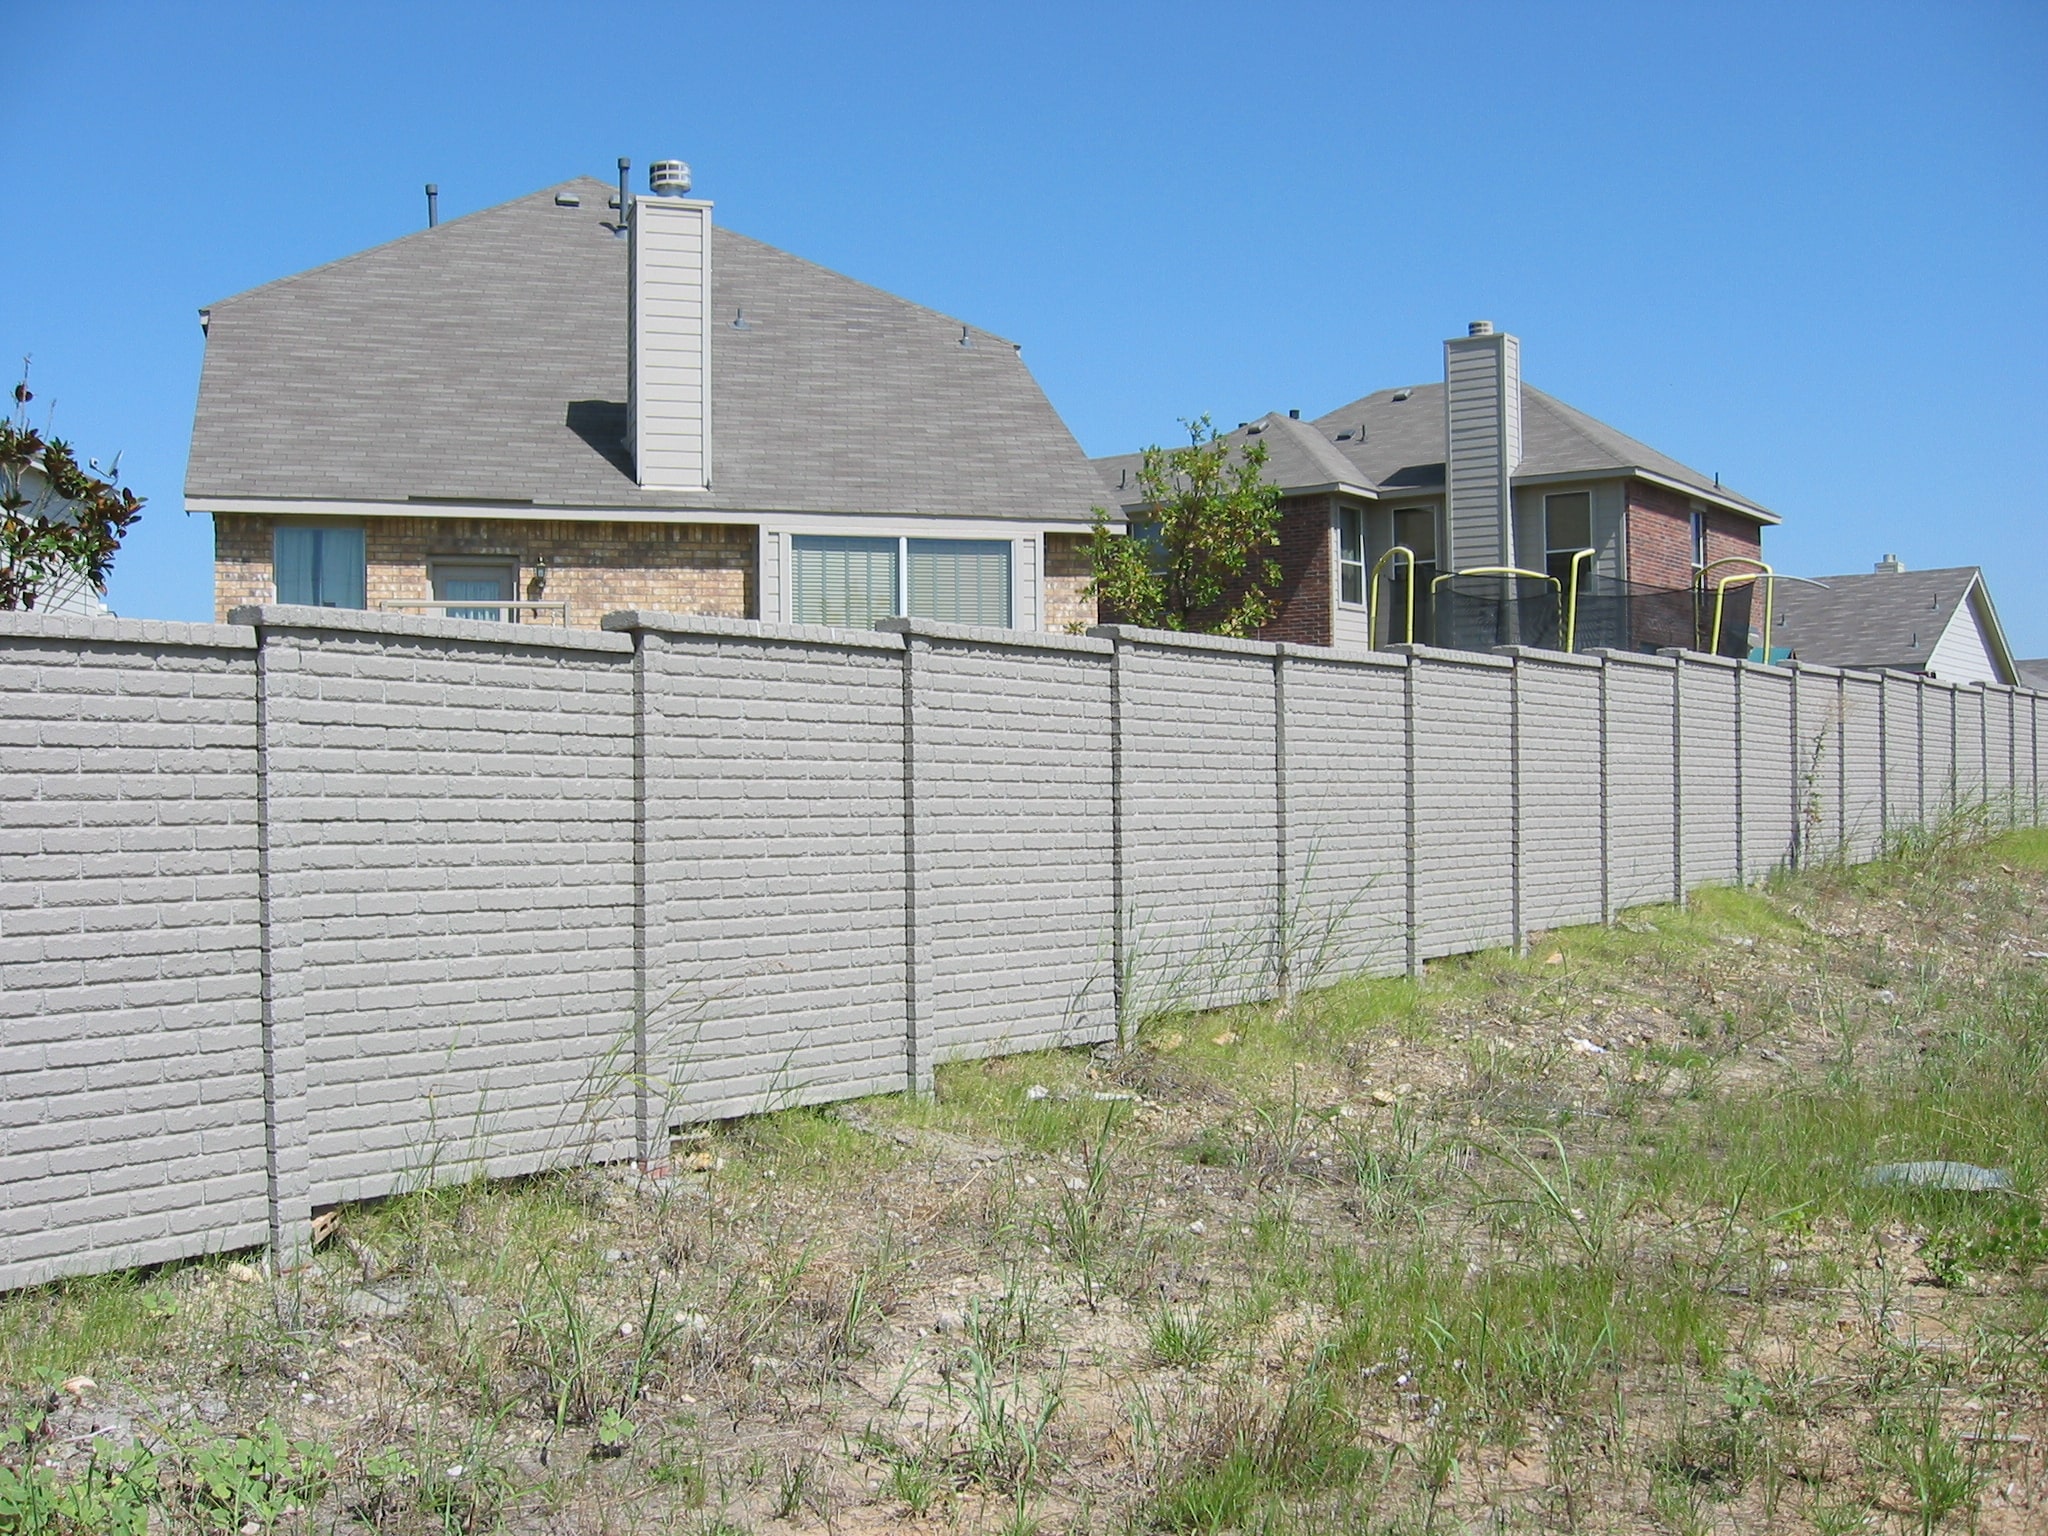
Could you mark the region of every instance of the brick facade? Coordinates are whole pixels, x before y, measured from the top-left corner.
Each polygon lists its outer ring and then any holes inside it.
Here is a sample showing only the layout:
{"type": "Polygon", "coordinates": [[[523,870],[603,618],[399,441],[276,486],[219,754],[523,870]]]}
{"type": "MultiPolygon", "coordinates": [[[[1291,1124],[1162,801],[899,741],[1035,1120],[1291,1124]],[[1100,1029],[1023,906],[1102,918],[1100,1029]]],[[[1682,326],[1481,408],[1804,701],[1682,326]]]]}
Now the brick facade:
{"type": "MultiPolygon", "coordinates": [[[[405,517],[366,520],[367,603],[375,611],[388,601],[432,598],[429,561],[439,558],[503,557],[518,561],[521,599],[567,603],[570,626],[592,628],[608,612],[635,609],[743,619],[757,613],[756,528],[744,525],[405,517]]],[[[271,518],[266,516],[216,514],[216,613],[221,619],[234,607],[275,602],[271,518]]]]}
{"type": "Polygon", "coordinates": [[[1276,555],[1281,567],[1281,582],[1274,593],[1277,609],[1274,619],[1256,633],[1260,640],[1329,646],[1335,644],[1334,623],[1335,580],[1332,523],[1334,498],[1327,496],[1288,498],[1281,503],[1280,544],[1276,555]]]}
{"type": "MultiPolygon", "coordinates": [[[[1633,479],[1627,486],[1626,543],[1629,581],[1641,586],[1674,590],[1690,589],[1693,579],[1691,515],[1695,502],[1685,494],[1633,479]]],[[[1760,525],[1723,509],[1705,506],[1708,562],[1735,556],[1760,557],[1760,525]]]]}
{"type": "Polygon", "coordinates": [[[1089,534],[1045,534],[1044,539],[1044,580],[1043,597],[1044,627],[1051,632],[1080,633],[1098,621],[1097,605],[1089,589],[1094,579],[1089,534]]]}

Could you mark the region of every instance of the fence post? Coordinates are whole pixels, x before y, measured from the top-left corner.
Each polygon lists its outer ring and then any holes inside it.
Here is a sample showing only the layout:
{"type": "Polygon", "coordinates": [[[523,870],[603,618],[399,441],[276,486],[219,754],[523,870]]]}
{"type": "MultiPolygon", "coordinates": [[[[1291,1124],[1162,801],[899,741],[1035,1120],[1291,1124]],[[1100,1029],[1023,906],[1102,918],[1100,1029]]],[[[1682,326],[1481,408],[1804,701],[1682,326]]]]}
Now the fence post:
{"type": "Polygon", "coordinates": [[[1405,847],[1405,962],[1407,974],[1412,980],[1420,981],[1422,973],[1418,923],[1419,916],[1417,813],[1417,782],[1416,681],[1420,658],[1411,652],[1407,657],[1403,680],[1405,847]]]}
{"type": "Polygon", "coordinates": [[[905,978],[905,1057],[906,1091],[913,1097],[928,1095],[934,1088],[934,1065],[930,1058],[929,1025],[923,1009],[930,963],[920,920],[920,846],[917,830],[917,724],[918,656],[922,645],[929,645],[908,628],[899,635],[903,642],[901,740],[904,889],[903,931],[905,978]]]}
{"type": "Polygon", "coordinates": [[[1672,770],[1673,902],[1682,907],[1686,901],[1688,888],[1685,868],[1684,725],[1684,681],[1687,663],[1683,651],[1666,652],[1673,658],[1672,683],[1672,770]]]}
{"type": "Polygon", "coordinates": [[[1127,847],[1126,730],[1124,703],[1124,681],[1126,642],[1121,634],[1111,629],[1110,682],[1110,749],[1112,844],[1111,857],[1112,887],[1112,980],[1117,1041],[1120,1048],[1129,1047],[1132,1028],[1129,966],[1130,916],[1128,908],[1127,847]]]}
{"type": "Polygon", "coordinates": [[[277,751],[282,733],[278,702],[299,693],[301,651],[258,621],[256,625],[257,739],[260,947],[266,1180],[271,1265],[281,1273],[310,1263],[313,1243],[307,1113],[306,1007],[304,991],[304,891],[295,826],[282,809],[287,790],[279,781],[277,751]]]}
{"type": "Polygon", "coordinates": [[[1275,986],[1280,1005],[1289,1007],[1294,999],[1294,979],[1291,973],[1291,949],[1296,937],[1294,929],[1301,913],[1291,901],[1290,881],[1289,762],[1288,752],[1285,647],[1278,646],[1273,657],[1275,732],[1275,769],[1276,863],[1274,959],[1275,986]]]}
{"type": "Polygon", "coordinates": [[[650,964],[650,813],[651,797],[649,748],[653,708],[649,676],[651,654],[663,644],[660,636],[637,627],[631,632],[635,647],[633,662],[634,710],[633,753],[633,1051],[635,1140],[637,1157],[643,1166],[666,1160],[665,1149],[665,1112],[658,1113],[649,1039],[651,999],[650,964]]]}
{"type": "Polygon", "coordinates": [[[1524,857],[1523,830],[1525,821],[1523,800],[1522,745],[1523,714],[1522,705],[1523,660],[1518,654],[1511,654],[1510,690],[1509,776],[1510,783],[1509,874],[1510,911],[1515,953],[1523,956],[1527,951],[1527,932],[1524,919],[1524,857]]]}

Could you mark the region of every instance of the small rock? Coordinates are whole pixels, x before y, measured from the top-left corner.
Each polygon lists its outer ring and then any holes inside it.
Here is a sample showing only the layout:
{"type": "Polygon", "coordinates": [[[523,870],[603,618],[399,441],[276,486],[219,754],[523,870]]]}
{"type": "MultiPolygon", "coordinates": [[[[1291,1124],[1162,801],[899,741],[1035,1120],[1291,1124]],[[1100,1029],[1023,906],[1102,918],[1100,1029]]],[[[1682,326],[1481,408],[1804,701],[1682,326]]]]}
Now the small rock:
{"type": "Polygon", "coordinates": [[[1570,1049],[1579,1054],[1595,1055],[1607,1053],[1607,1048],[1582,1037],[1570,1037],[1570,1049]]]}
{"type": "Polygon", "coordinates": [[[1933,1160],[1896,1163],[1877,1166],[1866,1171],[1861,1182],[1867,1186],[1912,1188],[1964,1192],[2000,1192],[2014,1189],[2008,1170],[1987,1168],[1960,1162],[1933,1160]]]}
{"type": "Polygon", "coordinates": [[[1070,1175],[1063,1180],[1063,1186],[1067,1191],[1077,1193],[1085,1191],[1088,1186],[1085,1178],[1070,1175]]]}
{"type": "Polygon", "coordinates": [[[1371,1098],[1374,1103],[1381,1106],[1390,1106],[1396,1103],[1397,1099],[1395,1094],[1385,1089],[1375,1089],[1371,1094],[1371,1098]]]}
{"type": "Polygon", "coordinates": [[[232,1281],[243,1284],[258,1283],[262,1278],[261,1270],[246,1263],[232,1262],[226,1266],[225,1274],[232,1281]]]}
{"type": "Polygon", "coordinates": [[[631,1338],[635,1332],[635,1325],[630,1322],[622,1322],[618,1327],[618,1335],[623,1338],[631,1338]]]}
{"type": "Polygon", "coordinates": [[[1776,1049],[1764,1048],[1758,1053],[1762,1059],[1775,1063],[1783,1063],[1788,1059],[1776,1049]]]}
{"type": "Polygon", "coordinates": [[[1182,1032],[1176,1030],[1169,1033],[1158,1042],[1158,1049],[1162,1052],[1170,1052],[1178,1049],[1185,1044],[1185,1037],[1182,1032]]]}
{"type": "Polygon", "coordinates": [[[608,1249],[603,1252],[602,1261],[608,1264],[616,1264],[625,1260],[628,1256],[624,1250],[616,1249],[608,1249]]]}
{"type": "Polygon", "coordinates": [[[1096,1091],[1091,1094],[1091,1098],[1094,1102],[1107,1103],[1117,1102],[1136,1103],[1140,1097],[1137,1093],[1129,1091],[1096,1091]]]}
{"type": "Polygon", "coordinates": [[[1553,951],[1545,957],[1543,964],[1548,966],[1564,964],[1564,957],[1561,951],[1553,951]]]}
{"type": "Polygon", "coordinates": [[[62,1390],[74,1397],[80,1397],[95,1388],[96,1384],[92,1378],[80,1374],[66,1379],[61,1384],[62,1390]]]}
{"type": "Polygon", "coordinates": [[[1889,988],[1880,988],[1874,994],[1875,1000],[1887,1006],[1897,1005],[1898,997],[1895,991],[1889,988]]]}
{"type": "Polygon", "coordinates": [[[1044,1100],[1050,1096],[1050,1091],[1043,1084],[1032,1084],[1026,1089],[1024,1097],[1027,1101],[1036,1102],[1044,1100]]]}
{"type": "Polygon", "coordinates": [[[1227,1030],[1212,1037],[1212,1043],[1218,1046],[1226,1047],[1238,1043],[1240,1036],[1234,1031],[1227,1030]]]}
{"type": "Polygon", "coordinates": [[[1737,935],[1728,937],[1725,942],[1728,946],[1740,949],[1754,949],[1756,941],[1754,937],[1737,935]]]}
{"type": "Polygon", "coordinates": [[[942,1335],[958,1333],[963,1326],[964,1319],[960,1312],[952,1310],[942,1310],[934,1317],[934,1330],[942,1335]]]}
{"type": "Polygon", "coordinates": [[[708,1332],[711,1322],[705,1314],[695,1311],[679,1311],[673,1314],[672,1321],[686,1333],[701,1334],[708,1332]]]}
{"type": "Polygon", "coordinates": [[[1204,1221],[1197,1219],[1189,1224],[1188,1229],[1192,1235],[1200,1236],[1206,1235],[1207,1227],[1204,1221]]]}

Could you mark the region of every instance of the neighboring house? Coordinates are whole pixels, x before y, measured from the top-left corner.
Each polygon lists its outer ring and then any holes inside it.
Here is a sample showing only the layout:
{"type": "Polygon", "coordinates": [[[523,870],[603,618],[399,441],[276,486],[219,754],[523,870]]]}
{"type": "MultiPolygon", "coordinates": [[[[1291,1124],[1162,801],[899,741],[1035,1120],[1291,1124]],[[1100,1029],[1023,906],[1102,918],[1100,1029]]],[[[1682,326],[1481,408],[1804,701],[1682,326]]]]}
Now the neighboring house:
{"type": "MultiPolygon", "coordinates": [[[[18,515],[24,518],[44,517],[56,522],[73,523],[76,503],[59,495],[52,486],[39,455],[30,459],[17,478],[12,470],[4,471],[6,497],[22,501],[18,515]]],[[[36,613],[94,618],[111,616],[102,590],[95,587],[83,573],[68,572],[45,584],[36,594],[36,613]]]]}
{"type": "Polygon", "coordinates": [[[1771,647],[1801,661],[1862,670],[1894,669],[1960,682],[2019,683],[2021,676],[2006,641],[1981,570],[1974,566],[1910,572],[1889,554],[1869,573],[1776,584],[1771,647]]]}
{"type": "MultiPolygon", "coordinates": [[[[1390,570],[1382,580],[1381,613],[1396,617],[1396,631],[1368,634],[1367,582],[1377,559],[1396,543],[1414,552],[1419,571],[1418,638],[1466,644],[1475,620],[1485,642],[1518,637],[1484,580],[1449,584],[1437,625],[1427,595],[1436,577],[1480,567],[1513,567],[1569,579],[1574,551],[1593,549],[1577,642],[1648,649],[1698,640],[1692,595],[1694,572],[1725,557],[1759,557],[1762,528],[1780,520],[1765,507],[1521,381],[1518,339],[1477,321],[1465,336],[1445,342],[1445,381],[1376,392],[1307,422],[1292,412],[1243,425],[1230,440],[1268,446],[1267,479],[1282,491],[1280,612],[1262,634],[1270,639],[1361,647],[1402,638],[1406,578],[1390,570]],[[1449,611],[1451,595],[1460,598],[1457,622],[1449,611]]],[[[1098,459],[1112,505],[1140,524],[1145,510],[1135,495],[1139,454],[1098,459]]],[[[1737,587],[1728,625],[1736,645],[1747,648],[1747,587],[1737,587]]],[[[1510,583],[1532,607],[1546,583],[1510,583]]],[[[1558,637],[1531,624],[1519,637],[1553,645],[1558,637]]]]}
{"type": "Polygon", "coordinates": [[[2048,658],[2020,660],[2015,662],[2019,685],[2031,689],[2048,692],[2048,658]]]}
{"type": "MultiPolygon", "coordinates": [[[[270,601],[593,625],[609,610],[632,608],[865,627],[893,613],[1046,630],[1089,618],[1085,545],[1100,482],[1009,341],[712,225],[712,204],[678,195],[630,198],[622,215],[606,183],[580,178],[238,295],[203,310],[207,342],[186,491],[187,508],[215,518],[217,610],[270,601]]],[[[686,192],[687,172],[663,162],[659,184],[686,192]]]]}

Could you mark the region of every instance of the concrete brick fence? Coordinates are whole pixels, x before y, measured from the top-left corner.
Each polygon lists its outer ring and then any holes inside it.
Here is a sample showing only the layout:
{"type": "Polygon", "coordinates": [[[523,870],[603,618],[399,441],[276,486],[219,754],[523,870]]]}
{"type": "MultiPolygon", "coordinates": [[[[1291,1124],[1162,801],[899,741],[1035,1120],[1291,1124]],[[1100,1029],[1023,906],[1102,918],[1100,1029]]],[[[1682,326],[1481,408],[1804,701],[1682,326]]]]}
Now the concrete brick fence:
{"type": "Polygon", "coordinates": [[[1102,1039],[1150,1011],[1268,996],[1352,973],[1387,973],[1817,857],[1870,858],[1890,831],[1979,805],[1998,819],[2039,822],[2042,694],[1690,656],[1335,652],[1110,629],[1074,639],[898,622],[875,634],[623,613],[594,633],[265,607],[222,627],[0,615],[0,1288],[262,1243],[288,1262],[304,1251],[315,1207],[451,1179],[634,1156],[659,1162],[678,1123],[927,1084],[939,1062],[1102,1039]]]}

